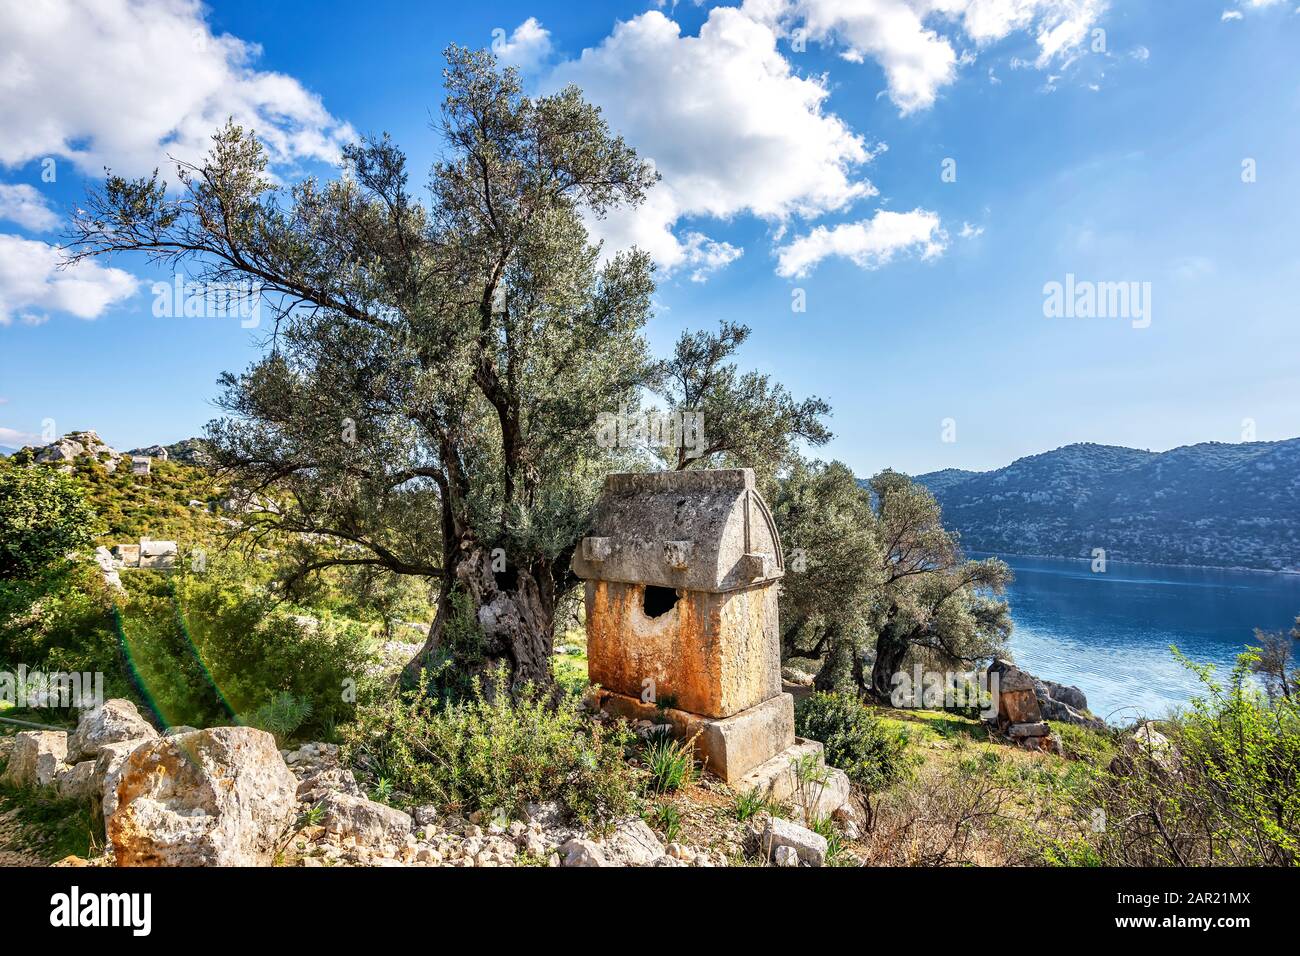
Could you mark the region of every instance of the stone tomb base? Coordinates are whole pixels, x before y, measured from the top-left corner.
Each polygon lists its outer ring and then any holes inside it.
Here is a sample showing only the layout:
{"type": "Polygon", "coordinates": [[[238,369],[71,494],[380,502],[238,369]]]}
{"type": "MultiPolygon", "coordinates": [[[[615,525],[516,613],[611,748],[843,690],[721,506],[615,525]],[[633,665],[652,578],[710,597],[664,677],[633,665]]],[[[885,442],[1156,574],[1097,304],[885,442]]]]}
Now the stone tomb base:
{"type": "Polygon", "coordinates": [[[850,795],[850,781],[842,770],[825,767],[822,742],[796,737],[793,745],[729,784],[738,792],[755,792],[774,801],[789,803],[798,811],[802,811],[801,802],[811,803],[812,816],[825,817],[848,802],[850,795]],[[799,782],[793,763],[809,756],[813,757],[819,768],[824,770],[826,777],[823,784],[810,783],[805,785],[805,796],[799,797],[799,782]]]}
{"type": "MultiPolygon", "coordinates": [[[[793,696],[785,692],[727,718],[709,718],[686,711],[670,708],[661,709],[634,698],[601,689],[593,691],[593,701],[599,708],[616,717],[670,724],[677,739],[694,739],[696,754],[706,768],[738,792],[756,791],[774,800],[793,802],[799,785],[791,762],[813,754],[818,764],[824,767],[822,743],[795,737],[793,696]]],[[[813,810],[817,815],[826,815],[848,801],[850,783],[841,770],[826,768],[828,778],[824,786],[811,785],[810,790],[820,793],[813,810]]]]}

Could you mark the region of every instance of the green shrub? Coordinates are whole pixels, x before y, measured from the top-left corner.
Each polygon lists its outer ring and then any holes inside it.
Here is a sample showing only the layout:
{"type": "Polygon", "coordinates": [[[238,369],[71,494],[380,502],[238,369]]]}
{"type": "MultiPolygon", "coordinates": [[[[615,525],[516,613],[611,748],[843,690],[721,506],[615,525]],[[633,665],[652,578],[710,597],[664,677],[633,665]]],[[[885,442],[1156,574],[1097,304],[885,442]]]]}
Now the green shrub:
{"type": "Polygon", "coordinates": [[[83,563],[52,566],[30,579],[0,582],[0,669],[14,672],[21,663],[30,670],[76,672],[103,672],[106,676],[106,692],[119,695],[128,691],[113,622],[113,601],[96,567],[83,563]]]}
{"type": "Polygon", "coordinates": [[[817,692],[803,699],[795,708],[796,734],[824,743],[826,763],[847,773],[850,780],[869,793],[878,791],[909,775],[914,764],[907,751],[909,737],[905,730],[892,728],[866,710],[858,699],[849,693],[817,692]]]}
{"type": "Polygon", "coordinates": [[[1070,759],[1083,761],[1097,767],[1105,767],[1118,752],[1113,733],[1109,731],[1097,730],[1084,726],[1053,721],[1052,730],[1062,742],[1063,755],[1070,759]]]}
{"type": "Polygon", "coordinates": [[[786,807],[755,790],[737,793],[734,797],[732,811],[734,816],[738,821],[743,822],[755,816],[761,812],[767,812],[777,816],[786,816],[788,811],[786,807]]]}
{"type": "Polygon", "coordinates": [[[142,571],[129,575],[130,598],[122,610],[121,637],[138,685],[149,706],[169,725],[186,724],[199,727],[233,723],[238,713],[259,727],[264,717],[269,731],[284,725],[286,694],[302,712],[297,726],[281,734],[317,735],[354,715],[353,691],[364,670],[367,628],[352,621],[303,620],[278,603],[270,592],[250,582],[232,560],[213,558],[203,572],[184,567],[167,576],[142,571]]]}
{"type": "Polygon", "coordinates": [[[1225,685],[1214,678],[1212,666],[1193,664],[1175,651],[1179,660],[1196,674],[1204,689],[1185,710],[1160,725],[1159,732],[1168,739],[1151,743],[1129,738],[1125,755],[1090,794],[1079,800],[1080,817],[1103,821],[1090,834],[1104,865],[1160,866],[1179,865],[1296,866],[1300,861],[1300,702],[1283,697],[1270,702],[1252,681],[1250,672],[1257,655],[1253,651],[1242,655],[1225,685]]]}
{"type": "Polygon", "coordinates": [[[468,700],[447,702],[411,693],[396,694],[359,707],[357,722],[343,729],[346,756],[365,776],[386,778],[411,802],[428,802],[466,811],[518,813],[526,802],[555,799],[584,825],[611,820],[631,812],[639,775],[624,759],[632,735],[621,722],[610,727],[586,718],[576,697],[565,696],[552,703],[530,687],[511,699],[504,668],[486,689],[476,680],[468,700]]]}
{"type": "Polygon", "coordinates": [[[253,711],[240,714],[237,719],[240,725],[254,727],[271,733],[279,740],[286,739],[301,727],[311,717],[314,708],[310,700],[298,698],[287,692],[280,692],[272,700],[253,711]]]}
{"type": "Polygon", "coordinates": [[[37,465],[21,466],[6,463],[0,466],[0,581],[31,578],[50,565],[62,562],[68,552],[85,548],[92,542],[96,517],[74,479],[52,468],[37,465]]]}

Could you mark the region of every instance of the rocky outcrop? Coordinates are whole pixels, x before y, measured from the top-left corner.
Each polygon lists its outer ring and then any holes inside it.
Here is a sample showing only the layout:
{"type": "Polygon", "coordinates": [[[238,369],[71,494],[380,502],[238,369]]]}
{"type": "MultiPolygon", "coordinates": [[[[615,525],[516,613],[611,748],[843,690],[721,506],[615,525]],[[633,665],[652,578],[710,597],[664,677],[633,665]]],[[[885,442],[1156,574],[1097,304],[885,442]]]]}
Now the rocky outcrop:
{"type": "Polygon", "coordinates": [[[1000,729],[1025,746],[1040,750],[1048,745],[1057,750],[1050,734],[1046,720],[1104,729],[1106,723],[1087,712],[1087,700],[1083,691],[1076,687],[1038,679],[1005,659],[995,659],[988,668],[989,688],[993,689],[993,681],[996,676],[998,711],[996,722],[1000,729]]]}
{"type": "Polygon", "coordinates": [[[1159,774],[1171,774],[1177,769],[1178,753],[1172,741],[1158,730],[1155,721],[1148,721],[1136,726],[1122,741],[1122,752],[1113,759],[1110,765],[1111,772],[1121,776],[1131,774],[1139,765],[1147,767],[1159,774]]]}
{"type": "Polygon", "coordinates": [[[124,699],[113,699],[106,702],[100,707],[85,711],[80,715],[76,729],[68,739],[67,758],[70,763],[97,758],[102,749],[109,744],[157,738],[159,733],[139,713],[134,703],[124,699]]]}
{"type": "Polygon", "coordinates": [[[79,457],[88,456],[98,459],[107,457],[113,459],[120,457],[120,453],[102,441],[94,430],[68,433],[50,444],[37,450],[33,459],[39,463],[70,463],[79,457]]]}
{"type": "Polygon", "coordinates": [[[143,448],[132,449],[126,454],[134,456],[146,456],[165,461],[169,460],[197,466],[208,466],[212,461],[207,441],[199,438],[190,438],[168,445],[153,445],[143,448]]]}
{"type": "Polygon", "coordinates": [[[231,866],[271,864],[277,844],[297,813],[296,784],[270,734],[249,727],[219,727],[152,741],[134,750],[124,761],[116,787],[117,806],[106,822],[107,837],[118,866],[231,866]]]}
{"type": "Polygon", "coordinates": [[[1035,691],[1044,719],[1090,727],[1097,730],[1105,729],[1105,722],[1089,713],[1085,693],[1077,687],[1049,681],[1034,679],[1035,691]]]}

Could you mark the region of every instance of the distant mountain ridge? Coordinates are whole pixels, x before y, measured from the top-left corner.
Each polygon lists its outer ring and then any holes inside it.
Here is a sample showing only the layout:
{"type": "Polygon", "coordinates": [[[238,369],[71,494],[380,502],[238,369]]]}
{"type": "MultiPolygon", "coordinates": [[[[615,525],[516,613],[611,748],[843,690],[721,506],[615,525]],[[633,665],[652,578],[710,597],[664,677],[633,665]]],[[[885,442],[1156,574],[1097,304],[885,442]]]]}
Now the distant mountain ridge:
{"type": "Polygon", "coordinates": [[[1157,452],[1089,443],[1076,444],[1021,459],[988,473],[946,469],[914,478],[930,489],[942,507],[945,525],[959,532],[967,550],[1072,558],[1091,558],[1094,548],[1104,548],[1109,560],[1161,564],[1300,571],[1300,438],[1282,441],[1233,444],[1210,442],[1157,452]]]}

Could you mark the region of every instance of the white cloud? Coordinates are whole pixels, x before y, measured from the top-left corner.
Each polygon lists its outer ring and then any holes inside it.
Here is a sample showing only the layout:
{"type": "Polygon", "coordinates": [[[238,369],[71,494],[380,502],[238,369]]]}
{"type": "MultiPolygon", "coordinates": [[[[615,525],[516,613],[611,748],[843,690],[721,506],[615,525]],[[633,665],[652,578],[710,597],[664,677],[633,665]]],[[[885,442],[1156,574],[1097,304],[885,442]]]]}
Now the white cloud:
{"type": "Polygon", "coordinates": [[[278,164],[310,160],[334,161],[341,143],[356,137],[352,128],[331,116],[318,98],[290,76],[254,68],[261,48],[231,35],[213,35],[199,0],[70,0],[58,3],[0,0],[0,130],[0,165],[17,165],[48,156],[66,157],[83,171],[96,175],[107,165],[126,174],[141,174],[166,161],[166,153],[194,161],[207,151],[210,134],[229,117],[255,129],[278,164]]]}
{"type": "Polygon", "coordinates": [[[931,107],[940,89],[955,81],[958,67],[974,61],[968,50],[959,57],[954,47],[964,36],[982,48],[1021,30],[1033,31],[1040,51],[1034,65],[1040,68],[1075,57],[1106,8],[1108,0],[745,0],[744,9],[754,16],[779,25],[787,34],[802,28],[809,40],[839,45],[842,57],[858,63],[870,57],[885,73],[890,98],[904,114],[931,107]]]}
{"type": "Polygon", "coordinates": [[[743,249],[726,242],[715,241],[698,232],[689,232],[684,237],[683,247],[685,255],[684,264],[694,270],[691,274],[692,281],[703,282],[713,273],[741,257],[743,249]]]}
{"type": "Polygon", "coordinates": [[[810,217],[846,208],[852,201],[877,194],[873,186],[854,172],[874,156],[873,146],[822,106],[829,93],[825,78],[797,76],[778,49],[775,28],[731,6],[712,9],[697,36],[682,36],[679,25],[655,10],[617,24],[611,36],[573,60],[558,65],[543,82],[548,89],[575,81],[603,110],[611,125],[654,164],[663,177],[640,210],[617,210],[589,227],[614,250],[634,243],[647,250],[664,269],[695,268],[694,279],[739,257],[742,250],[695,232],[681,238],[674,232],[683,217],[711,217],[725,220],[748,213],[780,225],[793,216],[810,217]]]}
{"type": "Polygon", "coordinates": [[[979,237],[984,231],[984,227],[980,226],[975,226],[968,222],[963,222],[962,226],[958,233],[959,237],[963,239],[971,239],[979,237]]]}
{"type": "Polygon", "coordinates": [[[40,324],[48,319],[48,310],[66,312],[83,319],[97,319],[108,307],[131,296],[137,288],[138,280],[127,272],[86,260],[61,270],[63,255],[58,247],[12,235],[0,234],[0,326],[11,325],[15,318],[28,324],[40,324]]]}
{"type": "MultiPolygon", "coordinates": [[[[1244,11],[1263,9],[1281,5],[1291,0],[1238,0],[1237,9],[1229,8],[1224,10],[1221,15],[1221,21],[1225,22],[1244,19],[1244,11]]],[[[1295,12],[1300,13],[1300,7],[1295,12]]]]}
{"type": "Polygon", "coordinates": [[[529,17],[507,37],[504,29],[499,28],[493,31],[491,50],[500,63],[514,66],[524,73],[531,73],[539,69],[552,52],[550,34],[535,17],[529,17]]]}
{"type": "Polygon", "coordinates": [[[864,269],[874,269],[886,264],[900,254],[918,254],[923,258],[938,257],[946,249],[948,237],[940,226],[939,216],[934,212],[918,208],[909,212],[877,211],[872,218],[831,227],[819,226],[807,235],[797,238],[779,250],[778,275],[795,278],[804,277],[824,259],[833,256],[847,258],[864,269]]]}
{"type": "Polygon", "coordinates": [[[15,223],[25,229],[40,232],[53,230],[59,225],[60,219],[49,206],[46,198],[29,184],[10,184],[0,183],[0,219],[15,223]]]}
{"type": "Polygon", "coordinates": [[[44,444],[40,436],[34,433],[25,432],[3,426],[0,426],[0,445],[15,448],[20,448],[24,446],[36,446],[44,444]]]}

